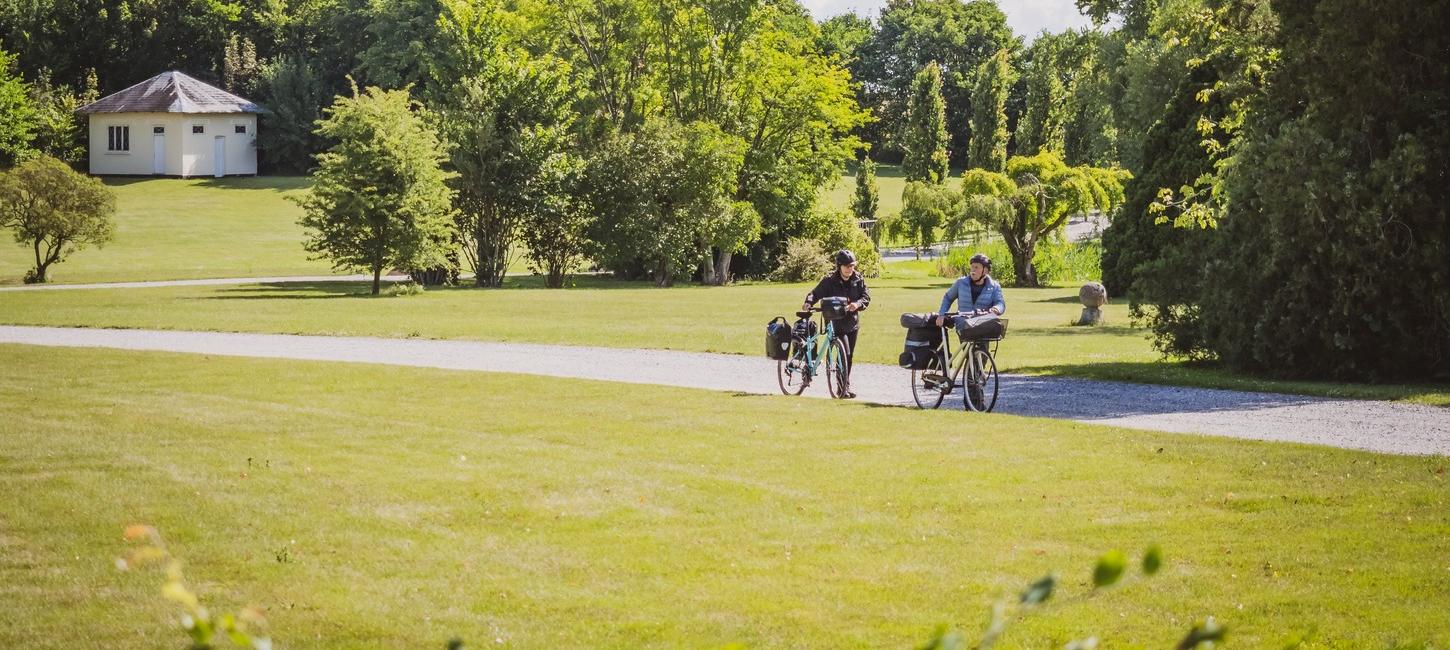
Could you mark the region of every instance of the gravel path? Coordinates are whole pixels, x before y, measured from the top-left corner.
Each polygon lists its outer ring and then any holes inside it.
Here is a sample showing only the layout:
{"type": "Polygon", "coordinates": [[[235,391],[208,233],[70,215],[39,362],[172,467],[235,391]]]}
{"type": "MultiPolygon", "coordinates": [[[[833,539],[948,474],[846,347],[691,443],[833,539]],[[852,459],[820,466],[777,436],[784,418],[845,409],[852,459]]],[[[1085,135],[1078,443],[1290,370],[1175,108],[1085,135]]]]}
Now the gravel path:
{"type": "MultiPolygon", "coordinates": [[[[163,351],[236,356],[376,363],[462,370],[506,372],[777,395],[774,362],[758,357],[655,350],[637,350],[508,343],[171,331],[0,326],[0,343],[163,351]]],[[[1161,386],[1054,377],[1004,376],[997,412],[1173,432],[1308,443],[1397,454],[1450,455],[1450,409],[1402,403],[1332,399],[1276,394],[1161,386]]],[[[906,371],[890,366],[861,364],[854,370],[853,386],[862,401],[893,405],[912,404],[906,371]]],[[[807,396],[826,397],[823,380],[805,391],[807,396]]],[[[959,392],[942,405],[944,409],[962,409],[959,392]]]]}
{"type": "MultiPolygon", "coordinates": [[[[372,276],[368,274],[347,275],[293,276],[233,278],[220,278],[181,280],[123,282],[74,284],[43,284],[0,287],[0,291],[33,291],[58,290],[135,288],[252,284],[295,283],[345,282],[371,281],[372,276]]],[[[382,277],[383,282],[395,282],[407,280],[409,276],[399,275],[382,277]]]]}

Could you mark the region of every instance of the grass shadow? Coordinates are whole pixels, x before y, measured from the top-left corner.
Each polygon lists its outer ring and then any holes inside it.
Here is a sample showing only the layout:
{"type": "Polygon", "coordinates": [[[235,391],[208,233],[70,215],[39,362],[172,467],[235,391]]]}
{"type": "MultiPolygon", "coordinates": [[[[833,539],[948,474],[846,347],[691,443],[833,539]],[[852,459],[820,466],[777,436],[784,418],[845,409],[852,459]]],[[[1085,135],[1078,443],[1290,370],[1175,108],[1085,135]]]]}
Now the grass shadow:
{"type": "MultiPolygon", "coordinates": [[[[372,298],[370,282],[346,281],[337,282],[280,282],[238,286],[219,289],[217,295],[188,298],[190,300],[313,300],[343,298],[372,298]]],[[[383,293],[375,297],[389,297],[383,293]]]]}

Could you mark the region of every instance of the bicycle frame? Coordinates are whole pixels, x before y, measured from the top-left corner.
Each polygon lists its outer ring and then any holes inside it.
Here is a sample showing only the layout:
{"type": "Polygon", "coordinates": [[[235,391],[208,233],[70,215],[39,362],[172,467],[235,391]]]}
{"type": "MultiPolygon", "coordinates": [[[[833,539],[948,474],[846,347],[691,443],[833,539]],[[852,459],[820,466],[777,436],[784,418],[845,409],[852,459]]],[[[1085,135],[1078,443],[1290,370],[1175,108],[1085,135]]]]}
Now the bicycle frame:
{"type": "Polygon", "coordinates": [[[823,358],[830,355],[829,342],[835,338],[833,322],[821,317],[824,327],[820,329],[819,333],[807,339],[802,348],[805,352],[805,358],[806,364],[804,368],[806,378],[813,378],[817,375],[817,371],[823,358]],[[825,351],[825,355],[819,352],[823,347],[825,351]]]}

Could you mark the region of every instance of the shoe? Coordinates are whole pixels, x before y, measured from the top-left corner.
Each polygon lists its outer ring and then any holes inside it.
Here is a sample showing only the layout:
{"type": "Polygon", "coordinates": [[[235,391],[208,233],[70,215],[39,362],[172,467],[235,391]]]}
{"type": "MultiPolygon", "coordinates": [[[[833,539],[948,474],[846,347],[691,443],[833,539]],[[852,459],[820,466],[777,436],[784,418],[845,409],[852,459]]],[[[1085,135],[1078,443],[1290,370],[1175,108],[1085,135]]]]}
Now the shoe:
{"type": "Polygon", "coordinates": [[[853,392],[848,390],[842,395],[842,399],[854,399],[858,396],[853,392]]]}

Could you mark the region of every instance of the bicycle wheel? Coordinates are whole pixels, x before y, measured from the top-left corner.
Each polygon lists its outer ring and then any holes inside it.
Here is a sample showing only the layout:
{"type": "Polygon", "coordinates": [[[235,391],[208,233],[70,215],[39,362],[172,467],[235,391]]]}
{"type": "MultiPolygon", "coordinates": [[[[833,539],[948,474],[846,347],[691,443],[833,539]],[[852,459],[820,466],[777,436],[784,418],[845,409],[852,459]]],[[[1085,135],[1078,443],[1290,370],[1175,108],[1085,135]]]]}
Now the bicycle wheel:
{"type": "Polygon", "coordinates": [[[928,368],[920,370],[915,369],[911,370],[911,388],[914,400],[919,408],[926,409],[937,409],[952,388],[950,375],[940,367],[939,361],[934,359],[928,368]]]}
{"type": "Polygon", "coordinates": [[[779,387],[784,395],[800,395],[809,383],[807,356],[805,347],[798,341],[793,341],[789,357],[785,360],[777,361],[777,375],[779,387]]]}
{"type": "Polygon", "coordinates": [[[839,339],[832,339],[826,359],[826,374],[829,393],[834,398],[843,399],[849,390],[849,375],[850,369],[845,344],[839,339]]]}
{"type": "Polygon", "coordinates": [[[963,381],[963,395],[964,409],[979,412],[989,412],[993,410],[999,392],[999,379],[994,358],[985,348],[975,345],[970,353],[969,361],[974,367],[970,377],[963,381]]]}

